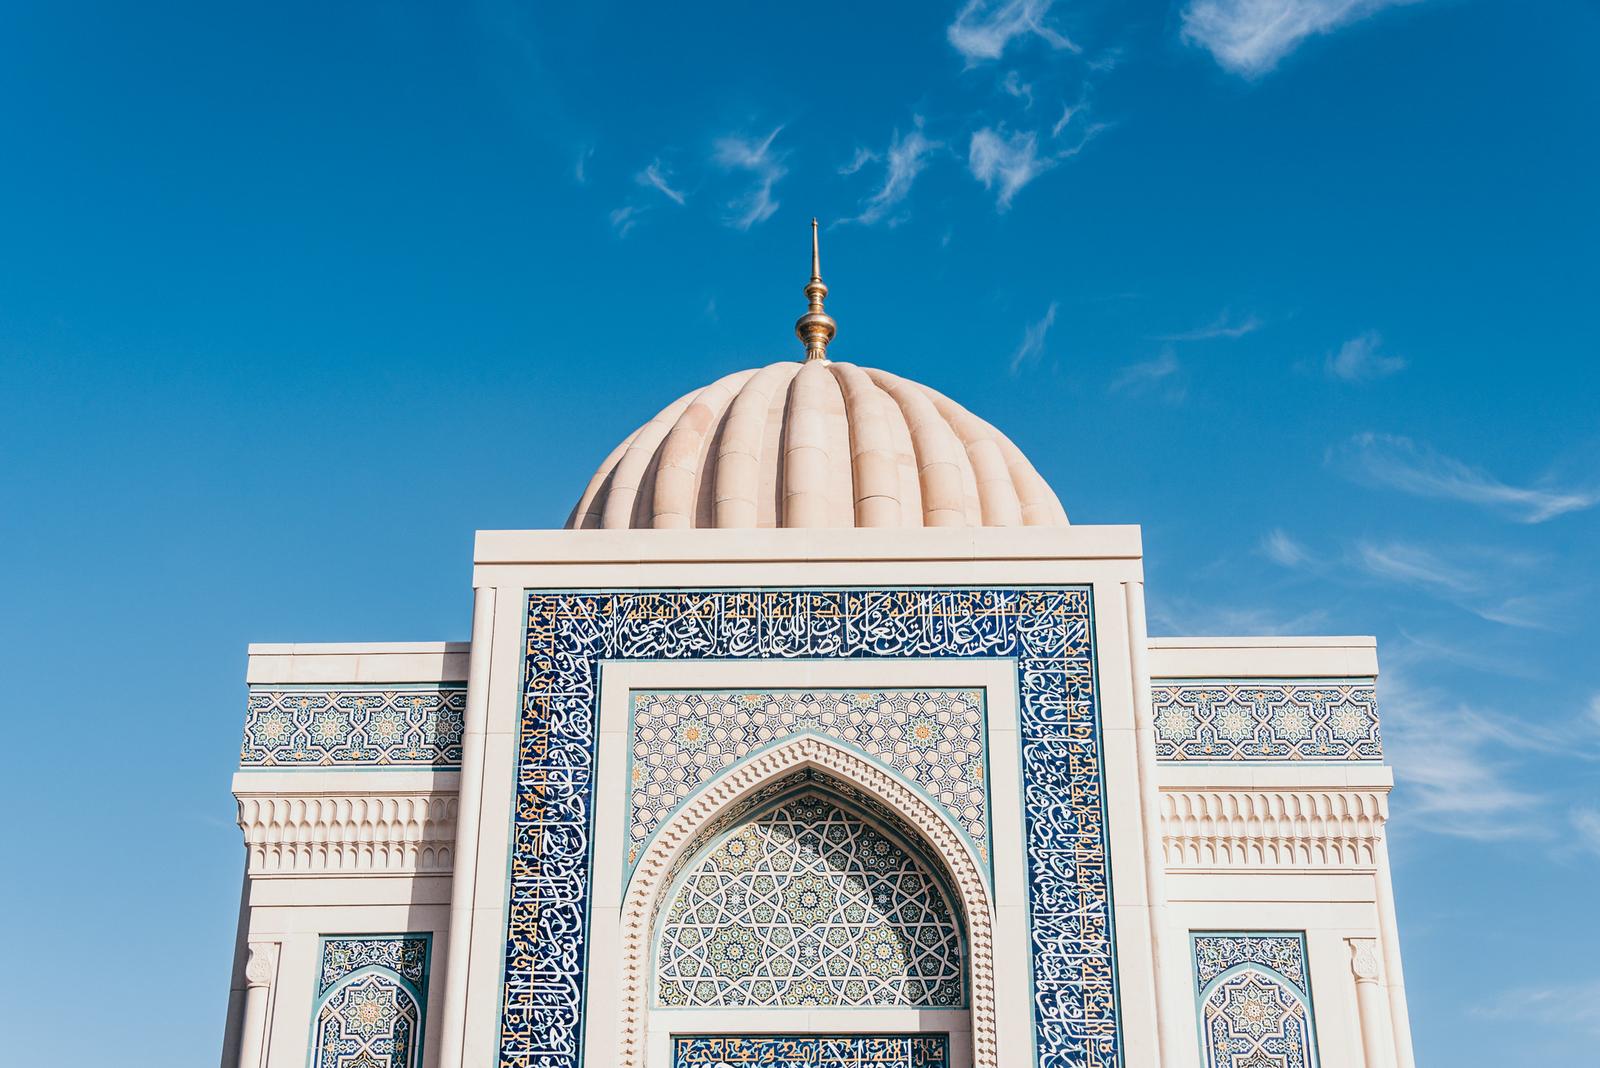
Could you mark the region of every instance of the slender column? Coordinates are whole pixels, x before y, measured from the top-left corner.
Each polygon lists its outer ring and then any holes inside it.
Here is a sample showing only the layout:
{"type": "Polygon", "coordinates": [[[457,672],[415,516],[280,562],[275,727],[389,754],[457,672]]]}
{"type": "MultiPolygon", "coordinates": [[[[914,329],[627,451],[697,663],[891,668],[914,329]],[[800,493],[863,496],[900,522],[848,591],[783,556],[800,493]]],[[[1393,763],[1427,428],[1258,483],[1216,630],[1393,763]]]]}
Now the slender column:
{"type": "Polygon", "coordinates": [[[1392,1068],[1392,1044],[1388,1041],[1385,994],[1379,981],[1380,969],[1378,953],[1378,940],[1373,938],[1347,938],[1351,953],[1351,967],[1355,981],[1362,1042],[1366,1068],[1392,1068]]]}
{"type": "Polygon", "coordinates": [[[263,1068],[268,1020],[269,1000],[278,962],[279,944],[271,942],[249,943],[247,961],[245,969],[246,993],[239,1048],[238,1068],[263,1068]]]}
{"type": "Polygon", "coordinates": [[[440,1068],[461,1068],[464,1054],[466,1004],[471,952],[486,740],[487,715],[496,591],[493,587],[475,589],[459,795],[441,1033],[440,1068]]]}
{"type": "Polygon", "coordinates": [[[1124,586],[1129,641],[1142,828],[1145,844],[1145,890],[1154,973],[1156,1002],[1156,1053],[1158,1065],[1171,1066],[1192,1061],[1180,1051],[1193,1050],[1193,1043],[1174,1033],[1178,1025],[1177,998],[1187,996],[1187,975],[1181,975],[1169,957],[1170,943],[1158,788],[1155,779],[1156,766],[1151,688],[1148,663],[1148,635],[1142,582],[1127,582],[1124,586]],[[1181,979],[1184,985],[1181,993],[1175,993],[1175,984],[1181,979]]]}
{"type": "Polygon", "coordinates": [[[1377,848],[1377,900],[1384,958],[1387,963],[1386,983],[1394,1038],[1396,1062],[1400,1068],[1416,1068],[1402,969],[1395,902],[1385,833],[1379,840],[1377,848]]]}

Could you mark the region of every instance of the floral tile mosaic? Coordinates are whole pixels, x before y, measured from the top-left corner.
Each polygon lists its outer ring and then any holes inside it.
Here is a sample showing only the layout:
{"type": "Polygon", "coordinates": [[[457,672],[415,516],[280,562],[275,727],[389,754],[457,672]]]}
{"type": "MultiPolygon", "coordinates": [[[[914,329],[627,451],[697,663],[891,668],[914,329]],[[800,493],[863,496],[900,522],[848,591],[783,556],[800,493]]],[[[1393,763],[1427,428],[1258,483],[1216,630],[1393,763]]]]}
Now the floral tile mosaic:
{"type": "Polygon", "coordinates": [[[631,871],[657,827],[700,787],[731,766],[796,734],[810,732],[828,736],[900,773],[947,813],[985,864],[989,861],[988,784],[984,694],[980,689],[888,690],[772,690],[640,691],[632,694],[629,815],[630,835],[625,873],[631,871]]]}
{"type": "Polygon", "coordinates": [[[339,689],[253,689],[249,696],[240,761],[241,768],[368,767],[400,767],[444,770],[460,768],[467,684],[407,688],[387,687],[343,687],[339,689]]]}
{"type": "Polygon", "coordinates": [[[1317,1068],[1318,1061],[1303,932],[1259,932],[1255,933],[1195,933],[1191,936],[1201,1034],[1204,1068],[1317,1068]]]}
{"type": "Polygon", "coordinates": [[[1382,761],[1375,680],[1288,680],[1158,681],[1151,685],[1158,761],[1382,761]]]}
{"type": "Polygon", "coordinates": [[[429,936],[422,934],[409,935],[324,938],[319,966],[318,997],[314,1013],[310,1068],[420,1068],[423,1016],[426,994],[429,936]]]}
{"type": "Polygon", "coordinates": [[[949,1039],[943,1034],[902,1035],[851,1034],[847,1035],[707,1035],[675,1036],[673,1068],[729,1068],[760,1065],[775,1068],[949,1068],[949,1039]]]}

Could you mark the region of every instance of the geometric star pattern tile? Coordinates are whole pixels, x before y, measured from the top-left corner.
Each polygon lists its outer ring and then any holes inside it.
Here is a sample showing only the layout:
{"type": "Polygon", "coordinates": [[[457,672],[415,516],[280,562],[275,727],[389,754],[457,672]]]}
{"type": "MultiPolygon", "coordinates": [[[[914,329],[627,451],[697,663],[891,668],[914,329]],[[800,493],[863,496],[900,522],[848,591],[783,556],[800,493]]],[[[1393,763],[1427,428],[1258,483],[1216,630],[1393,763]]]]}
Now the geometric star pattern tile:
{"type": "Polygon", "coordinates": [[[438,770],[460,768],[466,685],[444,684],[419,688],[345,687],[335,690],[261,689],[250,692],[239,766],[247,768],[286,767],[401,767],[438,770]]]}
{"type": "Polygon", "coordinates": [[[816,793],[790,799],[727,834],[683,876],[662,927],[657,954],[657,1002],[664,1007],[954,1007],[963,1003],[962,940],[946,892],[935,875],[881,832],[816,793]]]}
{"type": "Polygon", "coordinates": [[[324,939],[319,970],[319,995],[314,1015],[311,1068],[419,1068],[427,967],[428,938],[425,934],[381,937],[324,939]]]}
{"type": "Polygon", "coordinates": [[[1381,761],[1382,755],[1374,680],[1239,680],[1196,682],[1155,682],[1152,687],[1157,759],[1171,761],[1381,761]]]}
{"type": "Polygon", "coordinates": [[[1318,1064],[1303,933],[1241,934],[1196,934],[1192,936],[1205,1068],[1315,1068],[1318,1064]]]}
{"type": "Polygon", "coordinates": [[[697,789],[725,769],[796,734],[808,732],[831,737],[899,772],[946,812],[985,863],[988,859],[987,776],[983,692],[978,690],[896,690],[640,691],[632,694],[628,871],[636,862],[654,831],[697,789]]]}
{"type": "Polygon", "coordinates": [[[675,1037],[673,1068],[730,1068],[737,1065],[762,1065],[780,1068],[790,1066],[810,1068],[949,1068],[948,1037],[944,1035],[700,1035],[675,1037]]]}

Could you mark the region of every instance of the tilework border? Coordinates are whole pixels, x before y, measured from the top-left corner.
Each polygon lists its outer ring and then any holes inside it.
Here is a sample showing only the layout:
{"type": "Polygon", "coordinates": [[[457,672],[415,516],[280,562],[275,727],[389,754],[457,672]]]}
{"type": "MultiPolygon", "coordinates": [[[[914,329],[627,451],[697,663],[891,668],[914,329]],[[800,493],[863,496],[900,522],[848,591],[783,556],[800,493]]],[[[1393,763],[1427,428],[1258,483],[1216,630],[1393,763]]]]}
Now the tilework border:
{"type": "Polygon", "coordinates": [[[1151,682],[1157,761],[1172,762],[1379,762],[1383,759],[1376,696],[1376,680],[1370,677],[1281,679],[1240,677],[1211,679],[1156,679],[1151,682]]]}
{"type": "Polygon", "coordinates": [[[254,685],[249,691],[239,766],[245,769],[341,769],[399,768],[429,770],[456,770],[461,766],[466,682],[416,684],[254,685]]]}
{"type": "Polygon", "coordinates": [[[523,698],[514,795],[500,1042],[501,1068],[580,1068],[592,853],[593,783],[601,661],[654,660],[978,658],[1014,660],[1018,690],[1036,1064],[1110,1068],[1120,1063],[1113,924],[1091,599],[1089,587],[1031,588],[770,589],[643,591],[530,591],[527,596],[523,698]]]}
{"type": "Polygon", "coordinates": [[[885,1034],[808,1035],[681,1035],[673,1037],[673,1068],[728,1068],[733,1065],[810,1066],[817,1068],[949,1068],[949,1036],[942,1034],[889,1035],[885,1034]]]}

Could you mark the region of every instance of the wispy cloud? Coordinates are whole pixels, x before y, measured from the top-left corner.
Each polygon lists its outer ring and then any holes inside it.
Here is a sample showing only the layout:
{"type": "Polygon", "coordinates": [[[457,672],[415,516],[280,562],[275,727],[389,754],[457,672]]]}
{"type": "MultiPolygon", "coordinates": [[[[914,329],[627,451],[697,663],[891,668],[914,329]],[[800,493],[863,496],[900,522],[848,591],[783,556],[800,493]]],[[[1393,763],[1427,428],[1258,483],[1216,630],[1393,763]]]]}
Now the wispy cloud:
{"type": "Polygon", "coordinates": [[[1515,783],[1513,751],[1507,744],[1508,731],[1515,731],[1517,720],[1500,711],[1486,711],[1464,704],[1433,688],[1412,688],[1405,673],[1390,665],[1383,681],[1383,730],[1386,755],[1396,768],[1402,801],[1409,807],[1412,826],[1437,833],[1483,840],[1548,835],[1545,822],[1537,818],[1542,798],[1515,783]]]}
{"type": "Polygon", "coordinates": [[[1186,397],[1186,390],[1176,379],[1180,365],[1173,350],[1169,346],[1153,359],[1127,365],[1111,382],[1108,389],[1112,392],[1124,392],[1136,395],[1140,394],[1159,393],[1163,399],[1170,403],[1178,403],[1186,397]]]}
{"type": "Polygon", "coordinates": [[[838,169],[838,173],[843,176],[849,176],[856,173],[869,163],[876,162],[881,158],[879,154],[864,147],[857,147],[851,160],[838,169]]]}
{"type": "Polygon", "coordinates": [[[1380,354],[1379,349],[1382,344],[1381,335],[1375,331],[1368,331],[1343,343],[1339,349],[1325,358],[1325,371],[1330,376],[1344,381],[1357,382],[1368,381],[1398,373],[1408,365],[1404,357],[1380,354]]]}
{"type": "Polygon", "coordinates": [[[737,229],[746,230],[770,217],[780,206],[773,195],[774,186],[788,173],[781,156],[773,147],[776,138],[782,129],[781,125],[761,140],[729,135],[715,141],[713,161],[726,169],[748,172],[754,176],[754,183],[748,191],[729,203],[730,214],[726,221],[737,229]]]}
{"type": "Polygon", "coordinates": [[[1051,127],[1051,138],[1059,137],[1064,130],[1068,127],[1077,116],[1085,111],[1088,106],[1081,98],[1076,104],[1064,104],[1062,114],[1051,127]]]}
{"type": "Polygon", "coordinates": [[[1356,435],[1328,455],[1331,465],[1357,480],[1426,498],[1452,500],[1483,506],[1523,523],[1537,524],[1571,512],[1585,511],[1600,502],[1600,491],[1544,486],[1516,486],[1405,437],[1368,432],[1356,435]]]}
{"type": "Polygon", "coordinates": [[[635,175],[635,183],[646,188],[653,188],[672,201],[681,206],[687,201],[684,193],[670,185],[660,160],[658,159],[651,162],[646,168],[635,175]]]}
{"type": "Polygon", "coordinates": [[[1022,82],[1020,74],[1017,70],[1011,70],[1006,75],[1001,84],[1002,91],[1024,102],[1024,109],[1031,108],[1034,101],[1033,89],[1031,84],[1022,82]]]}
{"type": "Polygon", "coordinates": [[[1221,338],[1230,339],[1237,339],[1260,329],[1264,324],[1255,314],[1249,314],[1236,320],[1225,310],[1211,322],[1187,331],[1177,333],[1155,336],[1153,340],[1172,341],[1195,341],[1221,338]]]}
{"type": "Polygon", "coordinates": [[[1274,562],[1286,568],[1297,569],[1315,563],[1315,558],[1304,546],[1282,529],[1273,529],[1261,540],[1261,550],[1274,562]]]}
{"type": "Polygon", "coordinates": [[[885,156],[886,164],[883,185],[863,202],[861,212],[850,221],[870,225],[886,218],[892,227],[904,217],[893,214],[910,193],[914,181],[927,165],[930,156],[943,146],[925,136],[923,118],[916,116],[911,131],[902,136],[898,130],[894,132],[885,156]]]}
{"type": "Polygon", "coordinates": [[[1246,77],[1257,77],[1273,69],[1279,61],[1309,36],[1328,33],[1380,10],[1412,0],[1191,0],[1182,13],[1183,39],[1206,48],[1223,68],[1246,77]]]}
{"type": "Polygon", "coordinates": [[[1520,987],[1508,990],[1474,1008],[1474,1014],[1485,1018],[1571,1030],[1600,1037],[1600,978],[1586,982],[1520,987]]]}
{"type": "Polygon", "coordinates": [[[1591,805],[1575,806],[1569,814],[1569,822],[1582,849],[1600,856],[1600,809],[1591,805]]]}
{"type": "Polygon", "coordinates": [[[621,206],[610,213],[610,222],[618,237],[625,237],[637,225],[638,217],[644,209],[634,205],[630,204],[621,206]]]}
{"type": "Polygon", "coordinates": [[[1043,317],[1026,328],[1023,339],[1013,354],[1009,366],[1010,372],[1015,376],[1023,366],[1035,363],[1043,353],[1046,336],[1053,325],[1057,314],[1059,302],[1052,301],[1043,317]]]}
{"type": "Polygon", "coordinates": [[[574,167],[574,177],[578,184],[586,184],[588,164],[594,154],[594,146],[590,145],[580,149],[574,167]]]}
{"type": "Polygon", "coordinates": [[[1007,210],[1017,192],[1034,179],[1055,165],[1054,159],[1039,156],[1036,134],[1028,132],[1005,133],[1003,128],[985,128],[973,133],[970,143],[968,164],[971,172],[987,189],[997,189],[997,205],[1000,211],[1007,210]]]}
{"type": "Polygon", "coordinates": [[[1294,614],[1286,614],[1272,609],[1256,606],[1229,606],[1207,601],[1203,603],[1181,598],[1165,598],[1151,604],[1149,611],[1152,624],[1169,634],[1189,636],[1210,635],[1293,635],[1319,632],[1326,624],[1326,614],[1320,610],[1294,614]]]}
{"type": "Polygon", "coordinates": [[[949,42],[964,58],[969,68],[983,61],[999,59],[1014,40],[1025,37],[1039,37],[1053,48],[1077,51],[1077,46],[1045,22],[1053,0],[969,0],[946,31],[949,42]]]}
{"type": "Polygon", "coordinates": [[[1499,550],[1476,548],[1448,558],[1429,548],[1401,542],[1379,544],[1363,541],[1354,546],[1352,562],[1359,569],[1376,578],[1396,582],[1426,592],[1490,622],[1525,629],[1546,629],[1557,600],[1548,595],[1527,592],[1505,595],[1507,570],[1526,570],[1533,564],[1529,559],[1499,550]]]}

